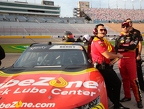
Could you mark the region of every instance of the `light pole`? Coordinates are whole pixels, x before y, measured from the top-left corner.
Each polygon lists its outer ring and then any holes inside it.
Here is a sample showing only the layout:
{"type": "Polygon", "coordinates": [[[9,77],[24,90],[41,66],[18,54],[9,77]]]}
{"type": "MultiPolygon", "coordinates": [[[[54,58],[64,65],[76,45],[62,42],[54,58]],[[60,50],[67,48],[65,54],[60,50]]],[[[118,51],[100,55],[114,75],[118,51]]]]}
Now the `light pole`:
{"type": "Polygon", "coordinates": [[[143,0],[140,0],[140,11],[142,9],[141,2],[143,0]]]}
{"type": "Polygon", "coordinates": [[[108,1],[108,8],[110,8],[109,4],[109,0],[108,1]]]}
{"type": "Polygon", "coordinates": [[[100,1],[100,9],[101,7],[101,0],[100,1]]]}
{"type": "Polygon", "coordinates": [[[132,2],[132,7],[134,10],[134,6],[133,1],[135,0],[131,0],[132,2]]]}
{"type": "Polygon", "coordinates": [[[118,10],[118,0],[116,0],[116,6],[118,10]]]}
{"type": "Polygon", "coordinates": [[[126,10],[126,0],[124,0],[125,3],[124,6],[126,10]]]}

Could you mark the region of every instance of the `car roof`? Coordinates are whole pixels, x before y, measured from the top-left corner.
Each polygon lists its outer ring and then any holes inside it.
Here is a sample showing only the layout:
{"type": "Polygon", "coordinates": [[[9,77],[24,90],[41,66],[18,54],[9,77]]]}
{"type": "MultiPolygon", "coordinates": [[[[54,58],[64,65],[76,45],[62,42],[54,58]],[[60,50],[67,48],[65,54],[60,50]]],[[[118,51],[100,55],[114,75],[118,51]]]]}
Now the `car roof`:
{"type": "Polygon", "coordinates": [[[30,47],[43,46],[49,46],[49,48],[55,46],[53,49],[55,48],[56,49],[63,49],[61,48],[66,49],[77,49],[81,47],[84,49],[85,49],[84,44],[83,43],[75,42],[50,42],[44,43],[46,42],[42,43],[34,43],[30,45],[30,47]],[[63,47],[60,45],[65,45],[63,47]],[[68,45],[69,45],[69,46],[68,47],[68,45]]]}
{"type": "Polygon", "coordinates": [[[29,46],[36,45],[46,45],[44,44],[51,45],[58,45],[62,44],[67,45],[82,45],[83,47],[84,43],[80,42],[53,42],[49,41],[51,42],[45,42],[37,43],[33,43],[29,46]]]}

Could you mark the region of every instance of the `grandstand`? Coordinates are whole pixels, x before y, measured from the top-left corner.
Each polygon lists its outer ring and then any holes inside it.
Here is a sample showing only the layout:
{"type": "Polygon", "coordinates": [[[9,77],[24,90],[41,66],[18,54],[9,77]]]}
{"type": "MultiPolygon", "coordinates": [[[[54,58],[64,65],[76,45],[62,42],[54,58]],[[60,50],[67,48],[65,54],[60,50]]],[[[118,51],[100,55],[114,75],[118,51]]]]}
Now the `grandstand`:
{"type": "Polygon", "coordinates": [[[84,9],[84,12],[92,18],[92,21],[86,21],[86,19],[82,17],[83,18],[77,17],[70,17],[72,18],[67,17],[61,18],[59,17],[60,13],[60,8],[59,6],[49,5],[42,4],[42,5],[29,4],[25,3],[5,2],[0,2],[0,36],[4,36],[8,35],[12,36],[13,35],[23,35],[21,36],[27,35],[31,36],[32,35],[46,35],[59,36],[63,35],[64,31],[70,31],[75,35],[79,35],[88,34],[93,35],[93,32],[92,32],[94,28],[97,23],[104,23],[108,31],[108,35],[119,35],[119,34],[121,30],[120,24],[123,20],[127,18],[131,18],[134,22],[134,27],[138,29],[143,33],[144,33],[144,23],[143,25],[144,19],[144,10],[136,9],[138,10],[130,9],[120,9],[100,8],[92,8],[84,9]],[[22,6],[23,11],[18,9],[22,8],[19,6],[22,6]],[[130,14],[133,13],[135,14],[130,14]]]}
{"type": "MultiPolygon", "coordinates": [[[[48,18],[50,19],[46,22],[41,20],[29,21],[22,21],[24,22],[18,21],[13,22],[11,21],[0,21],[0,35],[63,35],[64,31],[70,30],[73,34],[78,35],[88,34],[92,35],[92,32],[94,28],[97,23],[85,23],[84,19],[68,18],[57,18],[59,19],[51,18],[52,19],[48,18]],[[65,22],[68,20],[70,22],[65,22]]],[[[118,35],[120,33],[121,29],[121,23],[104,23],[108,31],[108,35],[118,35]]],[[[144,32],[144,24],[142,23],[133,23],[134,27],[139,29],[143,34],[144,32]]],[[[43,17],[42,19],[44,19],[43,17]]],[[[102,23],[101,21],[100,23],[102,23]]]]}
{"type": "MultiPolygon", "coordinates": [[[[15,18],[15,15],[19,15],[28,16],[26,15],[46,16],[59,17],[60,15],[60,7],[58,6],[54,6],[54,2],[50,1],[43,0],[41,5],[32,4],[28,4],[28,2],[21,2],[17,1],[13,2],[6,1],[8,2],[4,1],[6,2],[2,1],[0,1],[0,13],[4,14],[13,15],[14,15],[15,18]]],[[[11,16],[9,19],[4,19],[6,20],[10,20],[11,16]]]]}
{"type": "Polygon", "coordinates": [[[140,9],[119,9],[103,8],[90,8],[88,9],[84,9],[84,12],[90,16],[93,20],[93,21],[97,23],[98,22],[103,22],[107,23],[110,22],[108,23],[112,22],[117,23],[121,22],[125,19],[130,18],[136,23],[141,23],[143,22],[144,24],[144,10],[140,9]]]}
{"type": "MultiPolygon", "coordinates": [[[[106,27],[107,25],[108,27],[116,32],[120,33],[121,31],[121,27],[120,23],[105,23],[106,27]]],[[[139,29],[143,35],[144,33],[144,23],[133,23],[133,27],[139,29]]]]}
{"type": "Polygon", "coordinates": [[[76,23],[78,24],[62,23],[41,23],[25,22],[1,22],[0,25],[0,34],[3,35],[63,35],[64,31],[70,30],[73,34],[80,35],[88,33],[92,33],[93,27],[94,29],[95,24],[80,24],[76,23]]]}

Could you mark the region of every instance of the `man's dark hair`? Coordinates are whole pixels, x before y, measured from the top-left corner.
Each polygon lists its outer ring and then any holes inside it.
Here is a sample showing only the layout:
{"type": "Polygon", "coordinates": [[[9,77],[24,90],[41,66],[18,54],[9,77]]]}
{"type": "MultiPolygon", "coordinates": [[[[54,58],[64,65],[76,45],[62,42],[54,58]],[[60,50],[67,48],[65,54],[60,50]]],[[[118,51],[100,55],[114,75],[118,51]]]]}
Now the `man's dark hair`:
{"type": "Polygon", "coordinates": [[[93,32],[93,34],[97,34],[98,32],[98,30],[97,30],[99,26],[104,26],[104,24],[100,24],[102,23],[98,24],[97,24],[94,29],[93,32]]]}
{"type": "Polygon", "coordinates": [[[132,19],[128,18],[124,21],[130,20],[132,19]]]}
{"type": "Polygon", "coordinates": [[[98,24],[94,27],[97,28],[100,26],[104,26],[104,24],[100,24],[102,23],[98,24]]]}

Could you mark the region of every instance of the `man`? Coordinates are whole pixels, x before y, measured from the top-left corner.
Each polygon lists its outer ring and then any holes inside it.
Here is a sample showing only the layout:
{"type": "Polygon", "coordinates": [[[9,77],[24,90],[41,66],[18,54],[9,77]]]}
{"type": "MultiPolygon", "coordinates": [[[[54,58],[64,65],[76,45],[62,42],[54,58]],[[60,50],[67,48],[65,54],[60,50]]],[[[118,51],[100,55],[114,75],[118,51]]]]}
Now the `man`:
{"type": "Polygon", "coordinates": [[[120,96],[121,82],[115,71],[113,70],[113,66],[111,66],[109,65],[110,61],[110,59],[118,58],[122,58],[124,56],[120,54],[121,53],[116,54],[113,52],[114,48],[108,41],[104,38],[107,33],[107,31],[103,24],[97,24],[93,32],[95,35],[95,36],[91,44],[91,52],[92,60],[94,64],[94,68],[95,67],[99,70],[103,77],[104,78],[107,90],[107,93],[109,98],[114,105],[114,109],[130,109],[121,105],[119,101],[120,100],[120,96]]]}
{"type": "Polygon", "coordinates": [[[89,43],[89,42],[91,38],[92,37],[88,34],[83,35],[83,38],[82,39],[84,43],[89,43]]]}
{"type": "Polygon", "coordinates": [[[62,41],[69,42],[75,42],[74,36],[70,31],[66,31],[65,30],[64,35],[62,39],[62,41]]]}
{"type": "Polygon", "coordinates": [[[137,107],[139,108],[143,108],[142,101],[141,93],[139,89],[139,84],[137,80],[136,66],[136,62],[135,57],[136,56],[135,51],[137,46],[139,42],[139,40],[137,34],[138,33],[131,34],[129,31],[129,24],[128,22],[124,22],[121,24],[122,30],[120,37],[115,41],[117,42],[116,45],[118,49],[118,53],[120,53],[125,57],[120,59],[118,65],[122,79],[123,84],[124,94],[125,95],[124,98],[121,99],[120,102],[124,102],[132,100],[131,99],[131,92],[130,88],[132,88],[133,94],[134,92],[135,99],[137,103],[137,107]]]}
{"type": "Polygon", "coordinates": [[[5,52],[3,48],[2,48],[0,44],[0,67],[1,65],[1,60],[5,58],[5,52]]]}
{"type": "Polygon", "coordinates": [[[91,38],[93,37],[88,34],[84,34],[86,35],[83,35],[82,40],[84,44],[84,45],[86,48],[89,58],[91,59],[91,43],[93,39],[91,38]]]}
{"type": "Polygon", "coordinates": [[[129,30],[131,34],[132,34],[136,33],[139,39],[139,41],[136,51],[136,59],[137,71],[137,75],[140,87],[140,88],[144,93],[144,82],[143,78],[142,65],[141,67],[142,61],[141,57],[142,47],[142,43],[143,39],[141,34],[140,31],[134,28],[133,29],[133,24],[131,19],[129,18],[125,21],[129,23],[129,30]]]}

